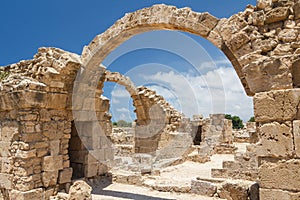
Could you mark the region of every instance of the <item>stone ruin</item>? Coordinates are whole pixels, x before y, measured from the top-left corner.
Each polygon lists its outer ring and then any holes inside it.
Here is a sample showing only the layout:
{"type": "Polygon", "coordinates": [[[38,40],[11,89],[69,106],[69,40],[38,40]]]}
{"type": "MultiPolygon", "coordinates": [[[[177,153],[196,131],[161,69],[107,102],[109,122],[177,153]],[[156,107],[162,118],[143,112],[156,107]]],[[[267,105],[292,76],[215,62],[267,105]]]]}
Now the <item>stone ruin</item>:
{"type": "MultiPolygon", "coordinates": [[[[83,177],[89,178],[106,173],[113,161],[114,153],[111,140],[112,130],[109,109],[109,100],[102,95],[104,81],[114,81],[122,84],[125,78],[110,78],[111,73],[100,65],[104,58],[124,41],[137,34],[147,31],[164,29],[185,31],[206,38],[223,52],[233,65],[248,95],[254,97],[254,108],[257,137],[249,138],[252,144],[247,146],[247,152],[235,155],[235,160],[223,163],[223,169],[214,169],[211,174],[215,177],[254,180],[259,184],[260,199],[300,199],[300,117],[299,113],[300,91],[300,58],[300,2],[296,0],[258,0],[256,6],[249,5],[245,10],[228,18],[219,19],[207,13],[194,12],[189,8],[177,8],[173,6],[157,5],[127,14],[102,34],[96,36],[90,44],[84,48],[82,54],[78,55],[55,48],[40,48],[34,59],[20,62],[1,68],[0,97],[0,135],[1,147],[0,154],[1,160],[0,181],[1,197],[5,199],[47,199],[62,189],[68,190],[72,179],[83,177]]],[[[219,135],[209,131],[214,124],[213,117],[210,125],[201,125],[201,120],[196,119],[186,124],[184,117],[153,92],[143,87],[135,89],[129,85],[125,85],[135,103],[137,118],[135,132],[141,133],[134,138],[135,146],[131,151],[141,153],[135,158],[139,163],[151,161],[153,152],[161,151],[160,147],[171,137],[177,139],[185,136],[172,133],[188,131],[187,124],[191,124],[191,129],[202,126],[202,131],[207,126],[212,140],[200,139],[206,143],[198,152],[205,152],[217,139],[226,142],[215,147],[220,151],[232,151],[231,138],[226,136],[227,132],[216,127],[213,128],[219,135]],[[158,128],[159,139],[154,135],[150,138],[143,135],[144,131],[152,132],[152,128],[158,128]]],[[[216,192],[215,185],[203,180],[196,179],[193,183],[193,191],[199,191],[196,187],[216,192]]],[[[219,195],[230,199],[230,191],[236,190],[235,183],[226,182],[219,195]]],[[[242,195],[232,199],[247,198],[242,195]]]]}

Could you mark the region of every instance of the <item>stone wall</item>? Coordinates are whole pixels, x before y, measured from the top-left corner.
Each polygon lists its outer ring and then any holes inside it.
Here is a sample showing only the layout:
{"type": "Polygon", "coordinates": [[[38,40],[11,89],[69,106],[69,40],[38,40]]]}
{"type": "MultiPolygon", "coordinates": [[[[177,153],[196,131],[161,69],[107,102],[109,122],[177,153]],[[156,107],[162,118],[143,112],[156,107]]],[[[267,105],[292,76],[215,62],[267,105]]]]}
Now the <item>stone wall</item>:
{"type": "Polygon", "coordinates": [[[300,102],[300,89],[290,89],[288,90],[279,90],[260,93],[256,94],[254,98],[255,116],[259,125],[258,130],[260,138],[255,149],[259,159],[259,178],[260,186],[262,187],[261,194],[265,199],[273,198],[274,194],[278,194],[280,196],[293,196],[296,192],[300,193],[300,186],[298,185],[300,176],[295,170],[300,168],[299,139],[299,123],[298,106],[300,102]]]}
{"type": "MultiPolygon", "coordinates": [[[[54,48],[41,48],[35,56],[33,60],[23,61],[6,67],[2,69],[7,72],[8,76],[1,81],[0,90],[0,99],[1,105],[0,109],[1,157],[1,190],[6,197],[22,199],[45,197],[47,198],[60,188],[64,187],[71,182],[72,173],[76,173],[69,163],[73,161],[70,152],[75,149],[70,149],[69,144],[70,138],[77,139],[74,135],[75,126],[72,126],[74,119],[71,107],[72,93],[72,89],[77,70],[81,67],[81,62],[79,56],[54,48]]],[[[84,161],[83,174],[87,177],[95,176],[98,172],[98,167],[103,165],[89,160],[93,155],[81,152],[78,156],[84,161]],[[94,173],[95,167],[96,163],[96,174],[94,173]]],[[[92,98],[98,103],[99,117],[100,124],[104,127],[110,119],[109,116],[103,115],[103,112],[108,111],[109,107],[108,100],[100,96],[92,98]]],[[[88,148],[93,151],[97,147],[88,147],[80,145],[76,148],[88,148]]],[[[80,112],[86,112],[88,108],[81,108],[80,112]]],[[[83,100],[82,105],[87,104],[83,100]]],[[[106,156],[111,157],[111,153],[106,156]]]]}
{"type": "MultiPolygon", "coordinates": [[[[49,195],[60,185],[70,182],[71,172],[68,150],[68,145],[72,130],[72,120],[78,127],[93,127],[93,130],[84,131],[77,129],[79,135],[85,138],[82,142],[84,144],[92,138],[94,131],[101,134],[100,140],[91,146],[93,155],[101,157],[105,162],[111,158],[111,148],[106,136],[111,130],[107,99],[101,96],[104,81],[105,69],[99,67],[104,58],[120,44],[134,35],[147,31],[162,29],[185,31],[206,38],[223,51],[234,67],[248,95],[254,95],[254,111],[259,137],[254,149],[258,159],[258,177],[261,188],[261,197],[266,199],[286,197],[295,199],[300,191],[298,170],[299,166],[299,105],[300,99],[299,64],[300,46],[299,42],[300,12],[300,2],[295,0],[257,0],[257,6],[248,6],[245,10],[226,19],[218,19],[208,13],[197,13],[188,8],[177,9],[175,6],[157,5],[127,14],[105,32],[97,36],[83,51],[81,57],[55,48],[41,48],[33,60],[19,62],[0,70],[6,74],[1,80],[0,90],[1,148],[1,190],[4,196],[10,194],[14,197],[30,199],[33,195],[38,196],[49,195]]],[[[152,109],[154,114],[152,120],[161,119],[165,122],[169,120],[155,116],[159,113],[167,113],[154,95],[147,108],[152,109]]],[[[141,99],[152,93],[142,88],[137,92],[141,99]]],[[[177,127],[177,122],[169,122],[171,130],[177,127]]],[[[95,162],[91,161],[89,166],[95,166],[95,162]]],[[[140,151],[152,151],[152,149],[144,149],[140,151]]]]}
{"type": "Polygon", "coordinates": [[[114,82],[124,86],[130,95],[133,101],[133,104],[135,108],[134,112],[136,113],[137,118],[135,121],[135,153],[150,153],[155,154],[156,150],[165,146],[164,143],[168,143],[169,139],[169,133],[175,131],[179,128],[182,116],[182,114],[175,109],[160,95],[156,94],[156,92],[144,86],[136,87],[129,77],[124,76],[117,72],[111,72],[107,70],[105,72],[105,81],[114,82]]]}
{"type": "Polygon", "coordinates": [[[148,88],[142,86],[137,88],[138,90],[138,96],[134,98],[134,104],[136,108],[135,112],[138,114],[141,106],[143,109],[145,117],[146,115],[146,120],[141,119],[138,117],[136,122],[135,133],[135,152],[140,153],[151,153],[155,154],[156,150],[163,147],[163,146],[167,145],[169,139],[168,134],[177,130],[181,122],[182,114],[176,110],[160,95],[156,94],[156,92],[148,88]]]}

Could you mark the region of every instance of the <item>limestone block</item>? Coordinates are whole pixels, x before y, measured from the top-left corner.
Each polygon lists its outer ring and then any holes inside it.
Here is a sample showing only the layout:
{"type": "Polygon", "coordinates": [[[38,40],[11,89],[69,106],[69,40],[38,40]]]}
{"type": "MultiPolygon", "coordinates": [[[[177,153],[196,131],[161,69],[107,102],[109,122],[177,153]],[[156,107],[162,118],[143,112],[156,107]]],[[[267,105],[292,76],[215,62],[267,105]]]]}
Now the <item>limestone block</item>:
{"type": "Polygon", "coordinates": [[[54,195],[55,190],[53,189],[55,188],[49,188],[51,189],[46,189],[44,193],[45,199],[46,200],[50,199],[51,196],[54,195]]]}
{"type": "Polygon", "coordinates": [[[263,52],[267,52],[270,51],[276,47],[278,43],[278,41],[274,39],[270,38],[268,39],[263,39],[265,40],[260,39],[256,39],[256,40],[252,42],[252,45],[255,51],[260,50],[263,52]]]}
{"type": "Polygon", "coordinates": [[[70,187],[69,194],[69,199],[67,200],[79,200],[77,199],[84,200],[92,200],[92,198],[91,194],[92,188],[85,182],[81,180],[74,182],[74,184],[70,187]]]}
{"type": "Polygon", "coordinates": [[[287,122],[281,124],[277,122],[272,122],[274,123],[269,123],[261,125],[259,128],[260,137],[260,141],[256,148],[256,152],[258,156],[267,156],[284,157],[291,156],[293,153],[293,141],[292,126],[291,122],[287,122]]]}
{"type": "Polygon", "coordinates": [[[14,92],[14,96],[16,101],[18,102],[17,106],[20,108],[24,109],[25,108],[44,108],[45,106],[44,96],[47,94],[43,92],[32,91],[28,91],[24,90],[20,92],[14,92]]]}
{"type": "Polygon", "coordinates": [[[221,198],[233,200],[237,200],[248,199],[248,195],[250,198],[250,199],[257,200],[259,200],[259,188],[257,183],[249,181],[241,180],[225,180],[221,185],[219,189],[218,187],[218,193],[220,197],[221,198]]]}
{"type": "Polygon", "coordinates": [[[69,200],[69,194],[63,193],[64,192],[59,192],[54,196],[50,196],[50,200],[69,200]]]}
{"type": "Polygon", "coordinates": [[[264,25],[265,17],[264,11],[262,10],[254,12],[253,11],[252,17],[253,21],[253,25],[260,26],[264,25]]]}
{"type": "Polygon", "coordinates": [[[294,191],[300,191],[300,175],[299,171],[300,165],[300,160],[296,159],[290,159],[292,160],[284,161],[286,160],[279,161],[274,163],[266,162],[260,166],[259,171],[259,173],[260,187],[268,189],[278,189],[294,191]]]}
{"type": "Polygon", "coordinates": [[[238,49],[248,42],[250,41],[250,39],[247,33],[243,31],[241,31],[238,33],[233,35],[231,39],[228,43],[231,50],[232,49],[234,51],[238,49]]]}
{"type": "Polygon", "coordinates": [[[67,99],[68,95],[67,94],[51,93],[52,94],[47,94],[46,101],[45,99],[46,105],[46,107],[49,109],[58,109],[58,110],[66,108],[67,103],[67,99]]]}
{"type": "Polygon", "coordinates": [[[32,199],[30,200],[39,199],[43,199],[44,195],[44,192],[42,188],[37,188],[39,189],[35,189],[24,192],[16,190],[12,190],[10,193],[10,199],[23,200],[28,200],[32,199]]]}
{"type": "Polygon", "coordinates": [[[58,176],[58,171],[45,171],[47,172],[43,172],[42,175],[42,182],[44,187],[46,187],[53,186],[57,184],[58,176]]]}
{"type": "Polygon", "coordinates": [[[296,20],[300,18],[300,2],[296,2],[293,7],[294,15],[294,19],[296,20]]]}
{"type": "Polygon", "coordinates": [[[257,93],[259,92],[268,91],[274,89],[287,89],[292,88],[292,77],[289,69],[285,62],[283,62],[279,59],[273,58],[274,59],[268,58],[270,59],[260,59],[247,65],[242,69],[243,73],[245,73],[246,77],[245,77],[251,90],[252,91],[257,93]]]}
{"type": "Polygon", "coordinates": [[[15,157],[21,158],[23,159],[32,158],[36,157],[37,153],[36,155],[37,152],[36,149],[32,149],[34,150],[27,151],[17,150],[16,154],[15,152],[15,157]]]}
{"type": "Polygon", "coordinates": [[[298,31],[293,29],[283,29],[283,30],[279,32],[278,37],[278,39],[284,42],[286,42],[286,43],[295,41],[298,35],[298,31]]]}
{"type": "Polygon", "coordinates": [[[13,159],[9,157],[2,157],[0,160],[1,161],[1,165],[0,169],[1,169],[0,173],[10,173],[12,169],[13,163],[13,159]]]}
{"type": "Polygon", "coordinates": [[[0,111],[7,111],[12,110],[14,109],[16,105],[14,101],[12,100],[14,100],[14,96],[11,94],[7,93],[3,94],[5,93],[1,93],[0,96],[0,102],[1,108],[0,106],[0,111]]]}
{"type": "Polygon", "coordinates": [[[207,181],[201,180],[192,180],[191,185],[191,193],[193,193],[201,195],[208,196],[212,197],[217,192],[217,188],[216,184],[207,181]]]}
{"type": "Polygon", "coordinates": [[[272,56],[282,56],[291,55],[293,51],[292,47],[291,49],[291,44],[287,43],[283,44],[278,44],[276,47],[271,53],[272,56]]]}
{"type": "Polygon", "coordinates": [[[57,171],[63,169],[63,157],[62,155],[58,155],[56,156],[46,156],[43,158],[42,165],[42,170],[47,172],[48,171],[57,171]]]}
{"type": "Polygon", "coordinates": [[[7,157],[11,155],[9,150],[11,142],[0,141],[0,156],[3,157],[7,157]]]}
{"type": "Polygon", "coordinates": [[[31,143],[41,141],[44,139],[43,135],[39,133],[23,133],[25,134],[21,134],[20,137],[21,140],[27,143],[31,143]]]}
{"type": "Polygon", "coordinates": [[[272,4],[272,0],[258,0],[257,3],[257,7],[260,9],[265,9],[266,7],[270,7],[272,4]]]}
{"type": "Polygon", "coordinates": [[[60,150],[60,140],[56,140],[48,142],[50,143],[50,150],[51,156],[55,156],[59,154],[60,150]]]}
{"type": "Polygon", "coordinates": [[[93,177],[97,175],[98,169],[98,163],[89,163],[86,165],[84,165],[84,176],[87,177],[93,177]]]}
{"type": "Polygon", "coordinates": [[[259,192],[260,196],[260,199],[281,200],[296,200],[300,199],[300,193],[296,193],[282,190],[274,189],[267,189],[261,188],[259,192]]]}
{"type": "Polygon", "coordinates": [[[289,12],[289,8],[287,7],[279,7],[275,8],[271,10],[266,13],[266,18],[265,23],[267,23],[267,24],[276,22],[284,20],[288,17],[289,12]]]}
{"type": "Polygon", "coordinates": [[[239,15],[237,14],[232,16],[227,20],[223,21],[223,23],[219,23],[217,28],[219,29],[220,34],[225,41],[229,41],[231,39],[232,35],[236,33],[240,30],[242,29],[248,25],[247,22],[239,15]]]}
{"type": "Polygon", "coordinates": [[[300,120],[297,120],[293,121],[293,132],[294,136],[295,152],[297,157],[300,157],[300,120]]]}
{"type": "Polygon", "coordinates": [[[19,126],[17,122],[11,122],[9,123],[10,122],[1,124],[0,131],[0,140],[3,141],[7,141],[7,142],[11,141],[14,136],[15,135],[19,133],[19,126]]]}
{"type": "Polygon", "coordinates": [[[13,175],[11,174],[4,173],[0,173],[0,181],[1,179],[0,186],[1,188],[10,189],[12,189],[13,184],[12,180],[13,182],[13,175]]]}
{"type": "Polygon", "coordinates": [[[255,118],[256,122],[267,122],[276,121],[281,122],[286,121],[290,121],[294,119],[298,119],[300,116],[298,116],[298,105],[300,101],[300,89],[289,89],[287,90],[279,90],[267,92],[263,92],[255,94],[254,99],[254,108],[255,118]]]}
{"type": "MultiPolygon", "coordinates": [[[[43,134],[37,134],[42,138],[41,140],[45,138],[45,137],[49,139],[50,140],[58,140],[62,138],[63,138],[64,134],[63,130],[55,129],[49,129],[51,130],[46,130],[41,133],[43,134]]],[[[34,140],[37,141],[39,140],[34,140]]]]}
{"type": "Polygon", "coordinates": [[[59,177],[58,181],[60,184],[65,183],[70,183],[71,181],[73,169],[71,168],[67,168],[63,169],[63,170],[59,172],[59,177]]]}
{"type": "Polygon", "coordinates": [[[212,30],[207,37],[207,41],[208,40],[214,44],[214,45],[220,49],[221,49],[221,48],[224,43],[223,39],[222,38],[217,32],[212,30]]]}

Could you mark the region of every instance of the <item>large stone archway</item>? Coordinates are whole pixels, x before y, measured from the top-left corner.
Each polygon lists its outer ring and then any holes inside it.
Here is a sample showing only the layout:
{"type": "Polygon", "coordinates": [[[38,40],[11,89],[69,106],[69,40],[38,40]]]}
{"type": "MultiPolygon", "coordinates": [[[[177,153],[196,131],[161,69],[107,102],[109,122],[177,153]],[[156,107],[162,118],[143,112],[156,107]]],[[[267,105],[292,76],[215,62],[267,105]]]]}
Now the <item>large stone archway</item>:
{"type": "Polygon", "coordinates": [[[84,48],[81,59],[86,70],[94,70],[110,52],[123,42],[134,35],[147,31],[164,29],[184,31],[204,37],[224,52],[234,67],[248,95],[254,96],[254,109],[260,140],[255,146],[255,152],[258,157],[259,169],[259,176],[261,199],[277,198],[277,193],[288,198],[293,198],[294,192],[300,192],[300,177],[296,169],[300,167],[299,152],[299,114],[298,107],[300,100],[299,85],[299,57],[300,53],[299,34],[300,2],[296,1],[270,1],[260,0],[256,7],[248,6],[245,11],[234,15],[227,19],[219,19],[207,13],[197,13],[188,8],[177,9],[176,7],[164,5],[157,5],[127,14],[105,32],[95,37],[91,43],[84,48]],[[286,184],[281,184],[281,177],[285,177],[286,184]]]}
{"type": "MultiPolygon", "coordinates": [[[[71,182],[72,170],[70,166],[68,151],[68,143],[71,136],[71,121],[79,121],[84,127],[87,121],[90,128],[99,123],[109,129],[110,117],[108,113],[109,101],[101,97],[105,70],[99,70],[99,65],[106,56],[119,45],[133,35],[147,31],[163,29],[184,31],[198,35],[210,41],[225,53],[234,67],[248,95],[254,95],[254,109],[256,121],[258,125],[259,141],[253,148],[258,159],[259,171],[259,179],[261,199],[298,199],[300,190],[300,176],[299,172],[300,162],[300,119],[299,108],[300,98],[299,79],[300,69],[299,65],[300,45],[299,29],[300,25],[300,2],[292,0],[259,0],[257,6],[248,6],[245,11],[236,14],[227,19],[218,19],[207,13],[197,13],[188,8],[177,9],[175,6],[157,5],[128,14],[117,22],[105,32],[97,36],[89,45],[85,47],[81,56],[53,48],[41,48],[33,60],[20,62],[0,70],[5,72],[1,79],[0,92],[0,106],[1,160],[1,181],[0,188],[3,196],[18,199],[36,197],[41,198],[50,196],[54,192],[56,187],[62,187],[71,182]],[[84,91],[84,96],[80,95],[84,91]]],[[[91,148],[105,160],[111,156],[111,150],[106,144],[92,143],[91,148]]],[[[100,169],[97,162],[88,153],[83,159],[90,160],[85,172],[91,176],[97,175],[100,169]]],[[[87,134],[84,140],[90,140],[95,136],[87,134]]]]}

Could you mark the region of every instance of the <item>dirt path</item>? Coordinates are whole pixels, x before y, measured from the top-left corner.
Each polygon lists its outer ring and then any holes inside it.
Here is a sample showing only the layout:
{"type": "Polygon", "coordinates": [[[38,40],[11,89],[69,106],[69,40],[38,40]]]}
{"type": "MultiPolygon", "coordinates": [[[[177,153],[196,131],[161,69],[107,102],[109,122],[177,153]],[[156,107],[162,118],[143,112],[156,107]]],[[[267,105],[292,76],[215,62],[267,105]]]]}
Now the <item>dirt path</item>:
{"type": "Polygon", "coordinates": [[[149,188],[131,185],[122,184],[116,183],[114,183],[107,186],[101,187],[100,185],[93,190],[93,200],[220,200],[220,198],[207,197],[198,195],[190,194],[176,193],[166,192],[162,192],[151,190],[149,188]]]}

